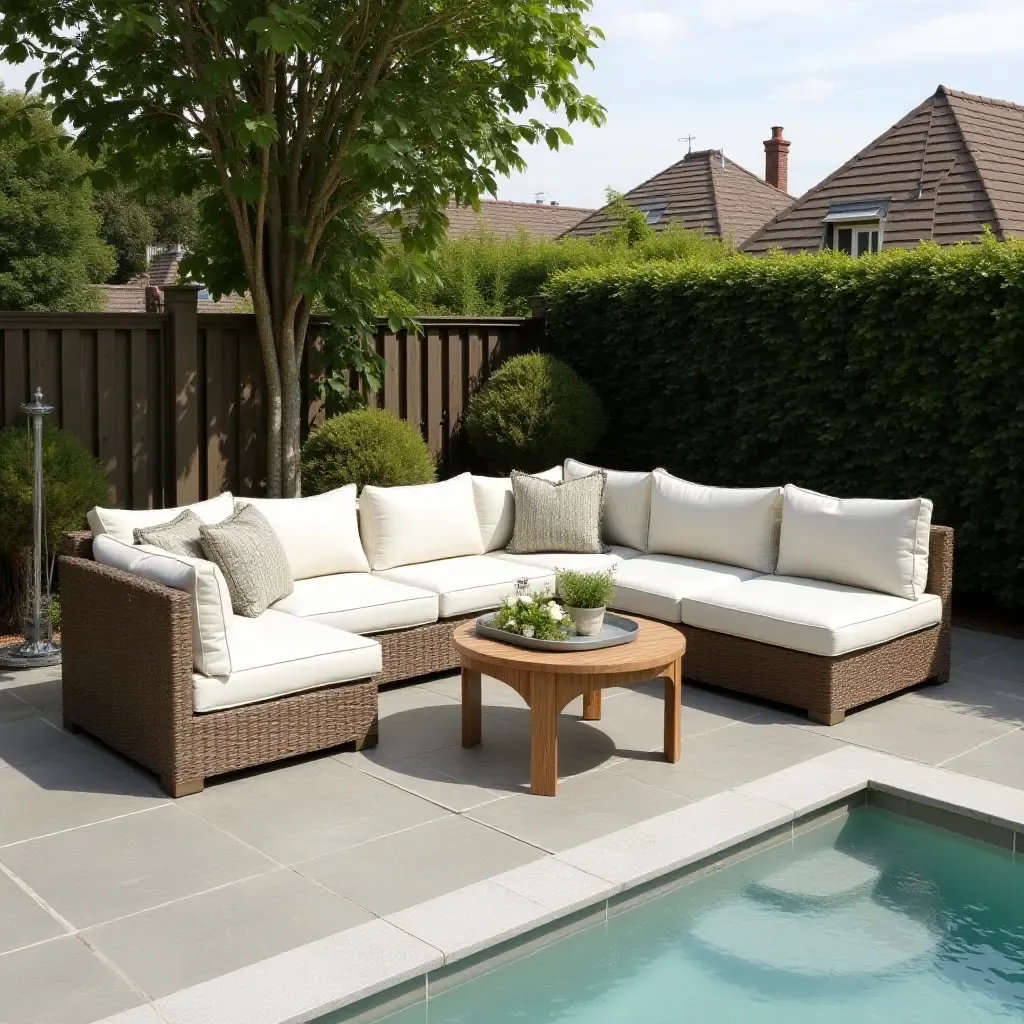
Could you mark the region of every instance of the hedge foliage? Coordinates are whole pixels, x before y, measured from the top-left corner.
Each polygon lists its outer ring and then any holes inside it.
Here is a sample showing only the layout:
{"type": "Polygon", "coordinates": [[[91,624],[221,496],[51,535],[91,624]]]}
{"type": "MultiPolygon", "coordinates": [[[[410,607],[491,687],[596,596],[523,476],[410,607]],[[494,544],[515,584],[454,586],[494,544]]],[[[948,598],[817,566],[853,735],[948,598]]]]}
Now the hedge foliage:
{"type": "Polygon", "coordinates": [[[857,260],[835,253],[734,259],[716,264],[690,262],[567,272],[554,279],[547,290],[550,315],[547,345],[598,389],[611,418],[601,460],[611,467],[634,468],[659,466],[704,483],[733,486],[792,482],[842,496],[906,497],[922,494],[935,501],[934,521],[957,529],[955,570],[958,593],[1024,609],[1024,243],[989,240],[946,249],[931,245],[857,260]]]}
{"type": "Polygon", "coordinates": [[[627,237],[624,232],[614,232],[587,239],[538,239],[522,234],[503,238],[486,232],[443,241],[433,256],[426,272],[412,277],[400,259],[394,262],[401,272],[392,273],[389,288],[408,302],[410,312],[424,315],[529,316],[531,298],[538,295],[552,275],[570,268],[622,266],[659,260],[698,259],[717,262],[729,258],[735,251],[727,244],[672,225],[660,234],[647,227],[627,237]]]}

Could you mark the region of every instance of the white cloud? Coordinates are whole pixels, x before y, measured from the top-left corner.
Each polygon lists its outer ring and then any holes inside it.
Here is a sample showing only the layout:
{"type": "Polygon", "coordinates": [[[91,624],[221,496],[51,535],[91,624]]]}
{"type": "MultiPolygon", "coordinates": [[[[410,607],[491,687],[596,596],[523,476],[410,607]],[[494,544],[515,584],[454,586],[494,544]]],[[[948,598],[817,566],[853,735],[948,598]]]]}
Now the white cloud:
{"type": "Polygon", "coordinates": [[[818,103],[832,98],[837,90],[836,82],[827,78],[811,76],[791,81],[783,85],[773,93],[773,98],[784,102],[803,103],[818,103]]]}

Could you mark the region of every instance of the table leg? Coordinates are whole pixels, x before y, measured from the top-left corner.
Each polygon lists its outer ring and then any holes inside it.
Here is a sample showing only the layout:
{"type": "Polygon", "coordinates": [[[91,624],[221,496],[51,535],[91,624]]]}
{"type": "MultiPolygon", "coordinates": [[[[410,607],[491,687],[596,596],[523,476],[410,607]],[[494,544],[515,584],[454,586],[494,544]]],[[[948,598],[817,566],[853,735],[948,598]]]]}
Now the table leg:
{"type": "Polygon", "coordinates": [[[462,747],[472,747],[480,743],[482,730],[482,713],[481,674],[463,667],[461,675],[462,681],[462,747]]]}
{"type": "Polygon", "coordinates": [[[555,796],[557,792],[558,772],[558,723],[560,709],[558,705],[555,679],[548,677],[534,676],[531,688],[531,792],[536,795],[555,796]]]}
{"type": "Polygon", "coordinates": [[[664,678],[664,754],[666,761],[673,763],[678,762],[681,756],[681,707],[682,673],[680,658],[671,666],[664,678]]]}
{"type": "Polygon", "coordinates": [[[600,721],[602,714],[602,689],[596,689],[583,694],[583,719],[586,721],[600,721]]]}

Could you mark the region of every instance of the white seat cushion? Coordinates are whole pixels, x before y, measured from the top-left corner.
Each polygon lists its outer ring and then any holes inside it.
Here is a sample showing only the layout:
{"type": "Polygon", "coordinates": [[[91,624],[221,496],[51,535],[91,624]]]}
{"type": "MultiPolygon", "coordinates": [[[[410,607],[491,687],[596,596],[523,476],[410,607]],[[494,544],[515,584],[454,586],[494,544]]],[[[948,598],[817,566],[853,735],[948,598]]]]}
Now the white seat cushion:
{"type": "Polygon", "coordinates": [[[943,614],[939,596],[926,594],[914,601],[828,582],[775,575],[763,577],[682,600],[680,608],[683,623],[820,656],[832,657],[876,645],[939,623],[943,614]]]}
{"type": "MultiPolygon", "coordinates": [[[[602,531],[605,542],[610,545],[622,545],[643,551],[647,551],[653,474],[649,472],[627,472],[605,469],[606,485],[604,493],[602,531]]],[[[564,464],[565,480],[577,479],[595,472],[599,468],[567,458],[564,464]]]]}
{"type": "Polygon", "coordinates": [[[205,712],[244,705],[333,684],[369,678],[382,672],[381,646],[374,640],[270,610],[255,619],[236,617],[231,627],[232,673],[224,676],[193,675],[193,701],[195,712],[205,712]]]}
{"type": "Polygon", "coordinates": [[[781,575],[806,577],[866,588],[910,600],[920,597],[925,591],[927,582],[932,502],[924,498],[900,500],[862,499],[840,499],[787,484],[784,491],[781,535],[777,571],[781,575]]]}
{"type": "Polygon", "coordinates": [[[744,581],[756,578],[759,574],[753,570],[717,563],[666,555],[652,555],[648,554],[622,562],[616,570],[615,596],[612,605],[614,609],[673,623],[681,622],[680,602],[684,598],[726,588],[732,588],[744,581]]]}
{"type": "Polygon", "coordinates": [[[662,470],[655,470],[653,476],[649,533],[647,551],[738,566],[764,573],[773,573],[777,556],[782,488],[728,488],[704,486],[675,477],[662,470]]]}
{"type": "Polygon", "coordinates": [[[643,552],[627,547],[613,546],[608,553],[591,554],[550,552],[523,554],[514,554],[503,551],[494,551],[493,556],[536,568],[549,570],[553,573],[555,569],[561,569],[581,571],[603,571],[617,566],[624,561],[638,557],[643,552]]]}
{"type": "Polygon", "coordinates": [[[485,553],[475,504],[472,480],[468,472],[448,480],[434,484],[388,487],[365,486],[359,498],[359,520],[363,544],[372,570],[383,570],[411,564],[485,553]]]}
{"type": "Polygon", "coordinates": [[[379,573],[383,578],[436,593],[439,597],[439,615],[442,619],[462,616],[495,608],[507,597],[513,595],[518,579],[528,579],[531,592],[554,593],[555,578],[553,572],[492,555],[480,555],[442,560],[390,569],[379,573]]]}
{"type": "Polygon", "coordinates": [[[95,507],[89,511],[87,517],[89,526],[94,536],[107,535],[128,544],[134,543],[134,529],[162,525],[171,522],[187,508],[196,514],[205,524],[217,524],[234,513],[234,502],[230,492],[226,492],[215,498],[182,507],[139,510],[95,507]]]}
{"type": "Polygon", "coordinates": [[[117,539],[112,535],[99,535],[93,541],[93,558],[99,563],[119,569],[188,594],[192,604],[192,635],[193,665],[196,671],[208,674],[229,674],[232,670],[229,633],[234,619],[229,590],[221,570],[212,562],[174,554],[149,545],[133,545],[117,539]]]}
{"type": "Polygon", "coordinates": [[[407,586],[367,573],[345,573],[296,581],[293,593],[273,605],[273,610],[354,633],[365,634],[407,628],[437,621],[439,601],[436,593],[407,586]]]}
{"type": "Polygon", "coordinates": [[[237,505],[251,504],[267,519],[282,545],[294,580],[344,573],[368,573],[370,568],[361,542],[357,514],[357,487],[352,484],[319,495],[290,499],[238,499],[237,505]]]}

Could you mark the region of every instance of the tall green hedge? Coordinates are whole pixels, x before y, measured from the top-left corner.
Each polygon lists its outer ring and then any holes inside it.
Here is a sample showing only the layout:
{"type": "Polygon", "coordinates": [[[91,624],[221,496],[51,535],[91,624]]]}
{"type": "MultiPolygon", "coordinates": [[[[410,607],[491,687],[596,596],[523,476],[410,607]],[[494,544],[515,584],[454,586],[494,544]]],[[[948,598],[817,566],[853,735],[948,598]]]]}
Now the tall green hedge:
{"type": "Polygon", "coordinates": [[[550,315],[547,345],[599,390],[610,418],[601,460],[613,468],[660,466],[704,483],[733,486],[791,482],[843,496],[929,496],[935,503],[934,521],[957,528],[955,573],[958,592],[1024,609],[1024,243],[987,241],[947,249],[931,245],[857,260],[833,252],[801,256],[738,257],[716,264],[691,262],[573,271],[558,275],[547,288],[550,315]]]}

